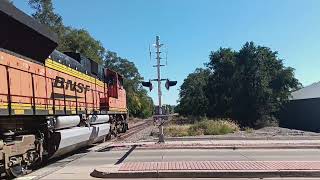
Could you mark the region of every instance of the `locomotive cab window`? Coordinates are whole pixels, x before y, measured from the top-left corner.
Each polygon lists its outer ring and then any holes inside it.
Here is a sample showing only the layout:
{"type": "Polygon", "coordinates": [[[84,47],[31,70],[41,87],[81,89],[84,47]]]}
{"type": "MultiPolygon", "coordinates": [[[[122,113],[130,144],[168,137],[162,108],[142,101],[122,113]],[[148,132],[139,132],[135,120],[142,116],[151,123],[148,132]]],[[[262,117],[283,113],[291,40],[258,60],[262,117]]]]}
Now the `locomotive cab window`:
{"type": "Polygon", "coordinates": [[[118,76],[119,87],[122,89],[123,89],[123,77],[119,75],[118,76]]]}
{"type": "Polygon", "coordinates": [[[117,73],[109,69],[106,69],[106,79],[105,77],[106,82],[108,85],[108,95],[111,97],[118,98],[118,78],[117,73]]]}
{"type": "Polygon", "coordinates": [[[105,83],[107,83],[109,85],[114,85],[115,83],[115,76],[110,76],[106,77],[105,83]]]}

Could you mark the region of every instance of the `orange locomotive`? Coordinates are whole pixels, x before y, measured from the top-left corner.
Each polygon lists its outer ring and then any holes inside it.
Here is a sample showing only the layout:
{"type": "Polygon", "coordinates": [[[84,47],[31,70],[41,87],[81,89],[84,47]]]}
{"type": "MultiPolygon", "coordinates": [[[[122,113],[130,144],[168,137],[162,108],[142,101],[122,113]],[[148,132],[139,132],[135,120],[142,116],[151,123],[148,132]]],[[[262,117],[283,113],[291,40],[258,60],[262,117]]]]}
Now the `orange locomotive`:
{"type": "Polygon", "coordinates": [[[6,25],[0,29],[0,175],[5,172],[14,176],[19,176],[28,172],[32,167],[45,159],[56,157],[81,147],[103,140],[119,133],[124,132],[128,129],[128,114],[126,106],[126,93],[123,87],[123,77],[118,73],[103,67],[78,53],[70,52],[62,53],[54,50],[57,45],[57,39],[55,35],[13,6],[5,1],[0,0],[0,23],[6,25]]]}
{"type": "MultiPolygon", "coordinates": [[[[112,111],[115,114],[126,114],[126,95],[122,84],[123,80],[122,76],[115,72],[108,69],[102,69],[99,65],[99,69],[90,71],[91,75],[88,72],[84,73],[79,70],[84,67],[77,61],[69,57],[62,53],[55,51],[45,60],[45,64],[38,63],[28,58],[17,55],[7,50],[0,49],[0,79],[1,83],[0,90],[0,116],[47,116],[67,115],[110,114],[112,111]]],[[[7,128],[20,128],[19,123],[13,122],[12,127],[8,126],[10,121],[6,122],[7,128]]],[[[92,65],[97,63],[85,58],[92,65]]],[[[77,53],[72,54],[79,55],[77,53]]],[[[2,120],[0,123],[3,124],[2,120]]]]}

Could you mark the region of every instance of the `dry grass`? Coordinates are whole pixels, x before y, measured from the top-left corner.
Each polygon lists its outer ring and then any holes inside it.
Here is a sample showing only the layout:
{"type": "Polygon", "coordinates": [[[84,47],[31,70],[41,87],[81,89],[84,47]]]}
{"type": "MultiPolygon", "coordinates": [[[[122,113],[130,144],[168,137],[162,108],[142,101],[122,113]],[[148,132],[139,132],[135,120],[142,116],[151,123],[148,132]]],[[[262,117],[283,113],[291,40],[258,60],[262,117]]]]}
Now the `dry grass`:
{"type": "Polygon", "coordinates": [[[167,135],[173,137],[177,137],[188,136],[189,134],[188,135],[188,130],[190,126],[191,125],[171,125],[167,127],[165,127],[164,132],[167,135]]]}
{"type": "Polygon", "coordinates": [[[199,134],[199,132],[203,132],[204,135],[220,135],[234,132],[240,130],[239,125],[228,119],[218,119],[214,120],[207,120],[196,123],[190,127],[189,131],[190,131],[195,134],[199,134]]]}
{"type": "Polygon", "coordinates": [[[249,127],[245,127],[244,130],[245,132],[249,134],[249,133],[253,133],[254,129],[249,127]]]}
{"type": "Polygon", "coordinates": [[[165,128],[165,131],[166,135],[174,137],[188,136],[207,135],[219,135],[231,133],[235,132],[240,130],[239,125],[229,119],[216,119],[212,120],[205,120],[198,122],[194,124],[182,125],[170,125],[165,128]]]}

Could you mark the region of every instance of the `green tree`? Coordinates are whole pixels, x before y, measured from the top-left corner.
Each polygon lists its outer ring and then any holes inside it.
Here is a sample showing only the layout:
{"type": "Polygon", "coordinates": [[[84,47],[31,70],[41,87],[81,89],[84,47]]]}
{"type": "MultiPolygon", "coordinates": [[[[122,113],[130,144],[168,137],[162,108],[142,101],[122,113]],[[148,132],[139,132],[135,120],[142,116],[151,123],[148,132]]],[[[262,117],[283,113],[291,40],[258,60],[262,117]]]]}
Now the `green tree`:
{"type": "Polygon", "coordinates": [[[164,108],[163,113],[167,114],[171,114],[175,113],[175,110],[176,106],[174,105],[165,104],[164,106],[163,104],[163,110],[164,108]]]}
{"type": "Polygon", "coordinates": [[[211,52],[210,57],[209,55],[210,60],[207,66],[212,72],[208,80],[207,86],[205,87],[206,95],[208,99],[210,104],[207,110],[208,110],[207,114],[212,117],[230,117],[232,112],[231,106],[232,104],[232,97],[234,93],[234,87],[236,86],[234,80],[235,66],[236,56],[236,52],[229,48],[221,48],[215,52],[211,52]]]}
{"type": "Polygon", "coordinates": [[[207,66],[212,72],[210,76],[206,90],[209,102],[209,107],[208,115],[216,117],[231,117],[239,122],[242,126],[256,126],[257,123],[269,120],[275,120],[275,114],[288,99],[290,95],[290,91],[300,87],[300,83],[294,76],[294,68],[284,66],[282,60],[277,57],[278,53],[273,51],[267,47],[257,46],[252,42],[247,42],[238,53],[230,49],[221,49],[211,53],[209,62],[207,66]]]}
{"type": "Polygon", "coordinates": [[[119,57],[115,52],[107,51],[105,58],[105,67],[112,69],[118,72],[124,76],[124,87],[127,93],[127,103],[130,114],[136,117],[146,118],[151,116],[153,112],[153,102],[151,98],[147,95],[147,91],[141,86],[141,82],[143,79],[134,63],[126,59],[119,57]]]}
{"type": "Polygon", "coordinates": [[[141,90],[139,90],[138,93],[141,104],[140,108],[138,112],[137,117],[146,118],[152,116],[154,107],[152,98],[147,95],[147,91],[143,89],[141,90]]]}
{"type": "Polygon", "coordinates": [[[57,34],[60,40],[62,38],[66,30],[64,24],[63,26],[62,18],[59,14],[55,13],[54,10],[53,5],[51,0],[30,0],[28,1],[29,5],[36,11],[32,14],[32,17],[41,23],[49,27],[53,32],[57,33],[57,34]]]}
{"type": "Polygon", "coordinates": [[[79,29],[67,28],[66,32],[65,33],[60,41],[61,43],[58,49],[58,50],[63,51],[67,51],[78,52],[100,64],[102,63],[106,52],[104,47],[103,46],[100,41],[96,40],[91,36],[89,32],[83,29],[79,29]]]}
{"type": "Polygon", "coordinates": [[[101,42],[95,39],[91,36],[89,32],[83,29],[76,29],[71,27],[67,27],[63,24],[63,20],[61,16],[54,12],[53,4],[51,0],[29,0],[28,2],[31,8],[32,8],[36,11],[32,15],[36,20],[42,24],[47,25],[53,32],[57,33],[59,40],[58,50],[63,52],[68,51],[78,52],[89,58],[90,58],[98,63],[102,63],[105,53],[105,49],[102,45],[101,42]]]}
{"type": "Polygon", "coordinates": [[[207,69],[198,68],[186,78],[180,88],[179,99],[179,103],[176,109],[177,112],[182,115],[203,116],[205,116],[207,112],[208,106],[208,100],[206,96],[205,89],[207,85],[209,74],[210,76],[210,71],[207,69]]]}
{"type": "Polygon", "coordinates": [[[120,57],[118,57],[116,53],[109,51],[107,53],[101,42],[93,38],[88,31],[81,29],[77,29],[70,27],[66,27],[63,23],[62,17],[54,11],[53,5],[51,0],[29,0],[29,5],[36,11],[31,15],[41,23],[46,25],[54,32],[58,34],[59,40],[59,45],[57,49],[63,52],[66,51],[78,52],[87,57],[99,63],[104,63],[105,66],[118,72],[124,76],[124,87],[127,92],[127,97],[128,107],[131,115],[144,118],[152,115],[153,111],[153,100],[147,95],[147,91],[142,88],[140,83],[143,79],[139,73],[134,63],[120,57]]]}

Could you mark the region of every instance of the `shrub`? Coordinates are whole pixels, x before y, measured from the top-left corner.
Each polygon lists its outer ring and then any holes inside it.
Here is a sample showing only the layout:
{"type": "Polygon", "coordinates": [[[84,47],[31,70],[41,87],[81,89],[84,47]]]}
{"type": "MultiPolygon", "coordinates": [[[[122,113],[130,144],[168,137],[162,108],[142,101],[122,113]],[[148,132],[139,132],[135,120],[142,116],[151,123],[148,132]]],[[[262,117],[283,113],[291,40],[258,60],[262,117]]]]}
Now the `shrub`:
{"type": "Polygon", "coordinates": [[[245,127],[244,130],[246,133],[253,133],[254,129],[249,127],[245,127]]]}
{"type": "Polygon", "coordinates": [[[228,119],[218,119],[214,120],[203,120],[194,124],[188,125],[171,125],[165,128],[165,134],[169,136],[176,137],[183,136],[187,136],[208,135],[220,135],[234,132],[239,130],[239,128],[238,124],[237,124],[232,121],[228,119]]]}
{"type": "Polygon", "coordinates": [[[203,135],[204,133],[203,129],[196,127],[198,126],[193,125],[191,126],[190,126],[188,130],[188,134],[191,136],[203,135]]]}
{"type": "Polygon", "coordinates": [[[199,134],[195,132],[203,132],[204,135],[218,135],[230,133],[234,132],[239,130],[239,125],[228,119],[218,119],[216,120],[206,120],[196,123],[189,128],[190,132],[190,134],[199,134]]]}
{"type": "Polygon", "coordinates": [[[255,124],[255,128],[260,129],[258,128],[269,127],[278,127],[279,125],[279,123],[277,119],[273,116],[270,116],[266,115],[264,116],[263,116],[259,119],[257,120],[255,124]]]}
{"type": "Polygon", "coordinates": [[[172,126],[165,127],[164,132],[167,136],[176,137],[188,136],[189,135],[188,133],[189,125],[170,125],[172,126]]]}
{"type": "Polygon", "coordinates": [[[194,124],[196,122],[201,121],[206,119],[206,117],[190,116],[175,116],[177,117],[173,117],[171,121],[168,123],[181,125],[188,124],[194,124]]]}

